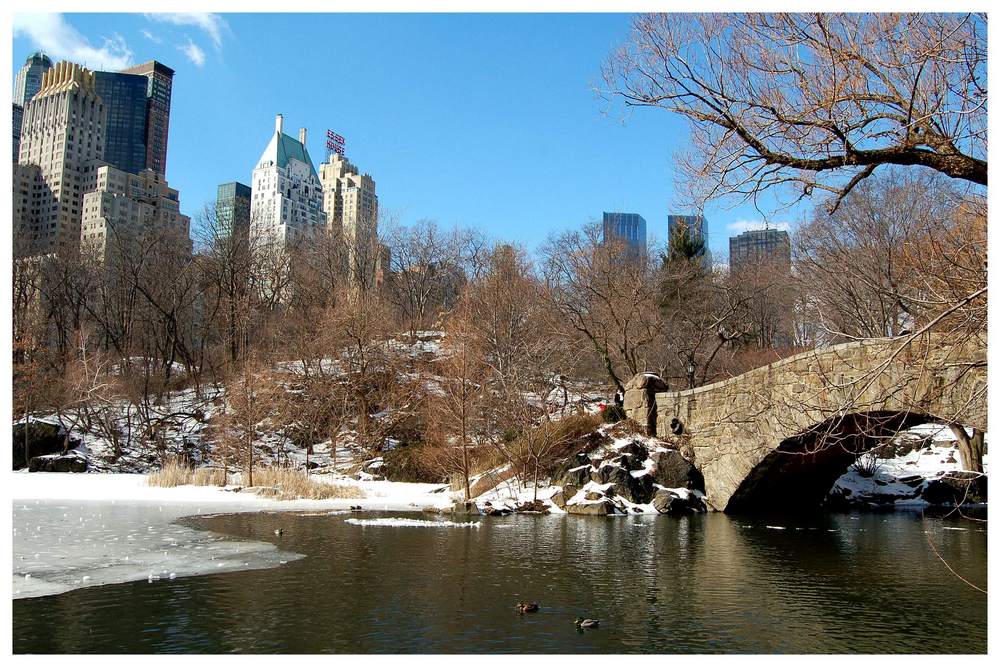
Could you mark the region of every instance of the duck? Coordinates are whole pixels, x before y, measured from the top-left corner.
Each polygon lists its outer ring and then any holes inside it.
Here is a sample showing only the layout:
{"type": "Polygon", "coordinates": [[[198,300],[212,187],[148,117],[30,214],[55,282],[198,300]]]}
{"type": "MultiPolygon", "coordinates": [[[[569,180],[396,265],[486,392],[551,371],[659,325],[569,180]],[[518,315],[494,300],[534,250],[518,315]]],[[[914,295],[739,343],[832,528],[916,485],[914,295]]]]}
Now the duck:
{"type": "Polygon", "coordinates": [[[590,619],[578,618],[575,620],[575,624],[579,629],[590,628],[595,628],[599,627],[599,619],[590,619]]]}
{"type": "Polygon", "coordinates": [[[527,613],[537,612],[539,610],[539,606],[537,602],[520,602],[516,607],[517,612],[522,614],[527,613]]]}
{"type": "Polygon", "coordinates": [[[276,536],[280,536],[279,537],[283,535],[283,530],[282,528],[278,528],[273,531],[273,532],[276,536]]]}

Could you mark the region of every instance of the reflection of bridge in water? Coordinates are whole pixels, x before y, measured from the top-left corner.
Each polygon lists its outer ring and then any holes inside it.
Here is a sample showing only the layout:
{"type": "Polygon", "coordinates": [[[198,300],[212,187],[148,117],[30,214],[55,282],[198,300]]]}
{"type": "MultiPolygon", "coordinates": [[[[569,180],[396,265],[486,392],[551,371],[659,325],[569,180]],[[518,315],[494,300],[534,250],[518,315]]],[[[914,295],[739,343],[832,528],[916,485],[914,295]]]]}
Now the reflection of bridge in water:
{"type": "Polygon", "coordinates": [[[785,507],[817,506],[836,479],[861,454],[897,432],[923,422],[957,423],[987,430],[987,367],[985,339],[973,338],[957,343],[926,335],[915,339],[901,338],[854,342],[800,354],[727,380],[685,391],[654,392],[629,385],[625,403],[628,416],[640,423],[655,424],[657,436],[670,437],[671,423],[682,428],[682,439],[704,476],[707,500],[715,509],[729,511],[764,507],[779,502],[785,507]]]}

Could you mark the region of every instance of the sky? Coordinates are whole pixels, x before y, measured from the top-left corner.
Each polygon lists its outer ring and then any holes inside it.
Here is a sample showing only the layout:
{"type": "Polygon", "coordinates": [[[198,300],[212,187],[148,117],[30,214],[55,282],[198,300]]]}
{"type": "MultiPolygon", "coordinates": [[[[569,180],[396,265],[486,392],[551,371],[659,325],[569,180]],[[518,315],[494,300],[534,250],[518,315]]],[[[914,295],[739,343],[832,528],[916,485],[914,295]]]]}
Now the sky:
{"type": "MultiPolygon", "coordinates": [[[[407,225],[423,219],[480,229],[496,240],[517,241],[533,251],[550,235],[600,219],[602,211],[635,212],[646,218],[648,235],[665,240],[668,213],[690,213],[674,199],[673,154],[686,143],[687,127],[681,118],[661,109],[626,109],[600,98],[601,66],[611,51],[629,37],[630,16],[622,14],[15,14],[12,77],[30,53],[41,48],[55,60],[69,59],[95,69],[111,70],[155,59],[175,69],[166,177],[180,191],[181,211],[193,217],[215,198],[217,184],[234,180],[249,184],[253,167],[273,133],[275,113],[283,113],[285,133],[297,138],[300,126],[308,129],[307,147],[316,165],[325,158],[324,133],[329,128],[345,137],[347,157],[376,180],[380,210],[407,225]]],[[[709,248],[718,259],[727,256],[729,236],[762,224],[764,216],[753,207],[707,206],[709,248]]],[[[787,228],[790,218],[787,210],[767,218],[772,227],[787,228]]]]}

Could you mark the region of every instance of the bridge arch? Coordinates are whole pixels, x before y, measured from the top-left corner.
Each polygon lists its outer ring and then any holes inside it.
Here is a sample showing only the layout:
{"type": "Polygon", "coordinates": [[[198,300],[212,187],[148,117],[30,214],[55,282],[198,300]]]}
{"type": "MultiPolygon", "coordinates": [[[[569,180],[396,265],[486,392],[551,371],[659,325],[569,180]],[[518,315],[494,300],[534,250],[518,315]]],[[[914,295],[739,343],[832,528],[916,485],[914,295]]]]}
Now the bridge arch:
{"type": "MultiPolygon", "coordinates": [[[[987,426],[986,402],[987,372],[985,339],[971,338],[956,344],[935,336],[925,335],[911,339],[883,339],[854,342],[797,355],[727,380],[691,390],[655,393],[656,435],[669,438],[672,418],[682,422],[685,445],[705,479],[706,500],[714,509],[732,512],[759,509],[782,498],[782,503],[797,502],[806,506],[818,504],[837,478],[862,453],[882,438],[922,422],[960,423],[985,431],[987,426]]],[[[626,394],[625,406],[628,416],[643,424],[652,406],[642,402],[639,393],[626,394]]]]}

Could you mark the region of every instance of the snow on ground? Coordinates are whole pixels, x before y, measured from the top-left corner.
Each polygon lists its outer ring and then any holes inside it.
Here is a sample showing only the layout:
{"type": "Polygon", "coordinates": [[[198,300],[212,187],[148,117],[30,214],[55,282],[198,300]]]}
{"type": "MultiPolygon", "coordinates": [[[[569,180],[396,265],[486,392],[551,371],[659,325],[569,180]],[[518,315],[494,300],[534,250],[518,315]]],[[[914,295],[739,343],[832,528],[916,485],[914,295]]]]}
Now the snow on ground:
{"type": "Polygon", "coordinates": [[[356,481],[339,477],[328,481],[359,487],[366,498],[281,501],[259,496],[251,492],[234,492],[214,487],[186,486],[167,488],[146,486],[146,474],[38,473],[15,472],[8,475],[13,511],[13,590],[15,598],[53,594],[88,586],[144,580],[149,581],[217,572],[273,567],[300,557],[265,542],[232,541],[220,536],[173,524],[179,517],[224,512],[316,510],[337,511],[359,506],[365,510],[413,511],[451,507],[454,501],[443,485],[356,481]]]}
{"type": "MultiPolygon", "coordinates": [[[[907,431],[903,438],[926,439],[930,443],[929,447],[915,449],[899,456],[881,461],[874,475],[867,477],[861,474],[859,470],[852,466],[837,480],[831,490],[831,494],[843,495],[846,490],[850,498],[881,496],[900,496],[895,505],[927,505],[921,498],[911,498],[924,479],[928,480],[938,478],[945,474],[963,470],[954,435],[947,426],[936,424],[922,424],[907,431]]],[[[988,455],[983,455],[983,471],[988,474],[988,455]]],[[[988,445],[988,433],[985,440],[988,445]]]]}

